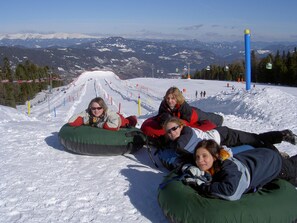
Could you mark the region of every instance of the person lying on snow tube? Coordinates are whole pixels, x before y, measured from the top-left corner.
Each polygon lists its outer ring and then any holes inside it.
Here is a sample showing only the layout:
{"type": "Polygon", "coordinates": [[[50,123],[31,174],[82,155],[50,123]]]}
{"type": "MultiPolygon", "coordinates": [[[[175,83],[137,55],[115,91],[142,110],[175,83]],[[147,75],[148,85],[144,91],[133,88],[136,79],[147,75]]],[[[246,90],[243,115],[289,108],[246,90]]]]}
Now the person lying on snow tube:
{"type": "Polygon", "coordinates": [[[177,117],[184,120],[185,124],[189,126],[195,127],[205,131],[210,130],[218,126],[221,126],[223,122],[223,117],[217,114],[203,111],[195,107],[191,106],[186,102],[184,97],[180,90],[176,87],[170,87],[167,91],[159,107],[158,113],[159,114],[147,120],[142,124],[141,129],[148,137],[156,138],[165,134],[162,126],[167,119],[172,116],[177,117]]]}
{"type": "Polygon", "coordinates": [[[239,153],[232,156],[228,149],[221,146],[215,141],[211,139],[199,141],[195,148],[193,157],[195,165],[185,165],[178,171],[184,175],[181,181],[191,186],[201,195],[209,197],[215,197],[231,201],[240,199],[244,193],[255,192],[268,183],[277,178],[283,179],[288,181],[296,187],[297,187],[297,155],[286,159],[274,150],[269,148],[257,148],[239,153]]]}
{"type": "Polygon", "coordinates": [[[250,145],[254,147],[267,147],[272,149],[278,151],[276,147],[272,144],[282,143],[280,142],[285,141],[295,145],[297,144],[297,137],[291,130],[275,131],[271,131],[259,134],[246,132],[229,128],[225,126],[217,127],[215,129],[205,132],[198,129],[186,126],[182,120],[176,117],[172,117],[165,121],[164,128],[166,132],[166,137],[168,141],[164,147],[164,150],[168,149],[174,150],[179,158],[174,162],[178,162],[172,165],[176,166],[193,159],[192,157],[196,144],[204,139],[212,139],[216,141],[219,145],[224,145],[229,147],[233,147],[243,145],[250,145]]]}
{"type": "Polygon", "coordinates": [[[119,128],[131,127],[135,127],[137,123],[137,119],[136,116],[130,116],[126,118],[124,118],[122,114],[117,113],[109,109],[106,104],[104,100],[100,97],[95,97],[97,98],[92,99],[89,104],[87,109],[86,110],[72,116],[68,121],[69,125],[74,126],[89,125],[91,126],[105,129],[115,131],[119,130],[119,128]]]}

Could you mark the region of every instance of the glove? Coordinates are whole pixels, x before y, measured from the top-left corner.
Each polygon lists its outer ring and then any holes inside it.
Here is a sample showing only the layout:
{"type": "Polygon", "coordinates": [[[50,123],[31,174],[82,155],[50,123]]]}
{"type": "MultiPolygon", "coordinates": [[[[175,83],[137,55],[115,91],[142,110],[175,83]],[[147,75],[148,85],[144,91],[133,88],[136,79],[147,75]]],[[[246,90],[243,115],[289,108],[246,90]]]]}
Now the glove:
{"type": "Polygon", "coordinates": [[[198,186],[206,182],[204,182],[204,181],[199,178],[193,177],[187,177],[182,180],[184,184],[185,183],[187,185],[194,186],[198,186]]]}
{"type": "Polygon", "coordinates": [[[197,177],[202,176],[204,175],[204,171],[201,171],[198,167],[188,164],[186,164],[182,166],[181,170],[183,174],[187,174],[191,177],[197,177]]]}
{"type": "Polygon", "coordinates": [[[184,175],[182,182],[186,184],[186,185],[197,186],[201,185],[201,184],[210,182],[211,180],[211,176],[210,174],[206,174],[203,170],[202,172],[198,167],[188,164],[186,164],[182,166],[181,170],[184,175]]]}
{"type": "Polygon", "coordinates": [[[83,116],[83,122],[85,125],[89,124],[89,116],[83,116]]]}

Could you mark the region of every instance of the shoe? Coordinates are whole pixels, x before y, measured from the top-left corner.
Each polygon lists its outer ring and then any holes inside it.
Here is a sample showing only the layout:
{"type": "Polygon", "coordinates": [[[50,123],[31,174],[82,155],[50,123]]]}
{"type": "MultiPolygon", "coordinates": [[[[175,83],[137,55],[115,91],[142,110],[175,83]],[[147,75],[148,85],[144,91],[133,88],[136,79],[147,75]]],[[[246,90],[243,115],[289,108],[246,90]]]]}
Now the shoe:
{"type": "Polygon", "coordinates": [[[281,131],[283,136],[282,137],[282,141],[285,141],[291,143],[291,144],[296,145],[297,143],[297,135],[296,135],[290,130],[284,130],[282,131],[281,131]]]}

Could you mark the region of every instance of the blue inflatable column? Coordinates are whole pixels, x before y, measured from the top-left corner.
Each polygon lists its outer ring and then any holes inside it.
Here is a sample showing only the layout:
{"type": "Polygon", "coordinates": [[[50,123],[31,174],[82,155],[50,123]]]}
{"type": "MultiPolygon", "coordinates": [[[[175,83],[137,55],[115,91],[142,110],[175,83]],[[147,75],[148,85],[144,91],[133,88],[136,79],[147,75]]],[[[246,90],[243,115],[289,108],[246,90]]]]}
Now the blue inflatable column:
{"type": "Polygon", "coordinates": [[[245,66],[246,84],[246,90],[250,90],[251,86],[251,61],[250,44],[250,31],[251,30],[247,29],[244,31],[245,47],[245,66]]]}

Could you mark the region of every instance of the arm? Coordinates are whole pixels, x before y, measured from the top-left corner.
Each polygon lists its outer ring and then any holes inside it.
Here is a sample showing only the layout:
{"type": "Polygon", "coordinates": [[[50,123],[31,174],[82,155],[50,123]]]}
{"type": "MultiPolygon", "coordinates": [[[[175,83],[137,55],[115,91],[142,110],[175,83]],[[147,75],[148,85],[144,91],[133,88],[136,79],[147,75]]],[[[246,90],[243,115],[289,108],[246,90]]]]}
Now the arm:
{"type": "Polygon", "coordinates": [[[171,112],[171,111],[167,105],[166,101],[164,99],[159,106],[158,115],[156,116],[156,120],[160,123],[161,127],[165,122],[166,120],[172,116],[173,116],[171,112]]]}
{"type": "Polygon", "coordinates": [[[78,114],[73,115],[68,121],[68,124],[71,126],[75,126],[88,125],[89,123],[89,114],[85,111],[83,111],[78,114]]]}
{"type": "Polygon", "coordinates": [[[98,127],[101,128],[109,130],[115,131],[119,130],[121,124],[120,117],[118,114],[110,110],[107,110],[106,113],[106,118],[105,116],[104,121],[98,124],[98,127]]]}
{"type": "Polygon", "coordinates": [[[193,116],[192,108],[185,100],[184,103],[180,106],[179,110],[180,114],[180,118],[186,121],[190,124],[192,124],[198,121],[198,117],[197,119],[196,117],[197,120],[192,120],[192,114],[193,116]]]}
{"type": "Polygon", "coordinates": [[[242,172],[238,170],[238,168],[236,164],[230,160],[225,160],[222,165],[221,170],[214,175],[211,183],[209,184],[201,184],[201,185],[197,187],[197,189],[201,194],[212,197],[218,197],[227,200],[236,200],[240,199],[242,195],[245,191],[247,189],[248,185],[243,178],[244,178],[242,172]]]}
{"type": "Polygon", "coordinates": [[[184,152],[188,153],[193,154],[193,153],[198,142],[205,138],[205,136],[204,138],[205,133],[198,129],[195,129],[191,127],[185,126],[184,126],[181,132],[180,136],[177,140],[178,143],[176,144],[178,145],[177,149],[179,149],[176,151],[184,152]]]}

